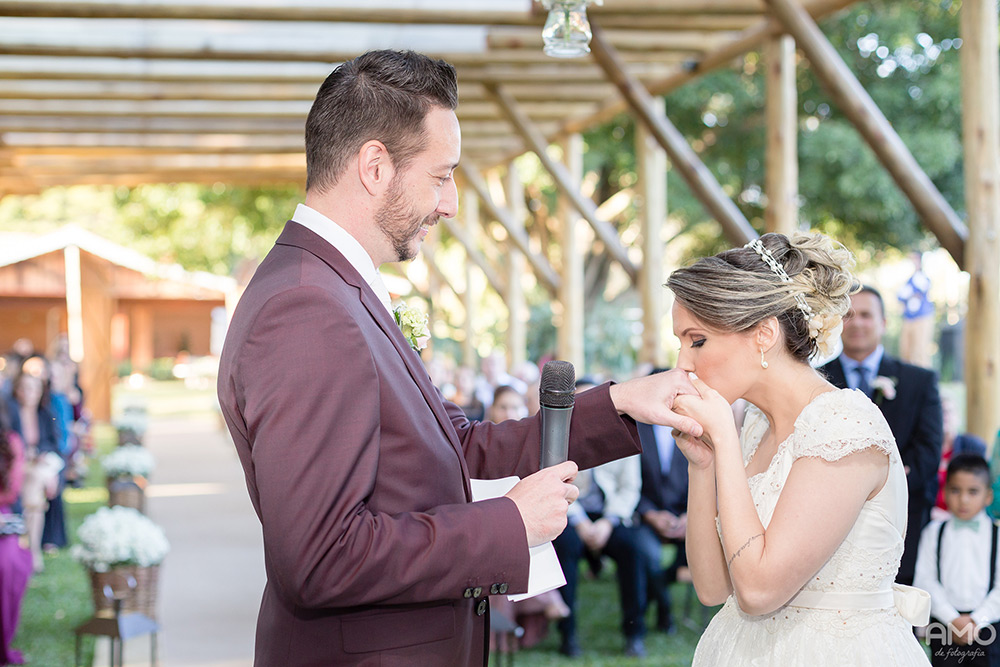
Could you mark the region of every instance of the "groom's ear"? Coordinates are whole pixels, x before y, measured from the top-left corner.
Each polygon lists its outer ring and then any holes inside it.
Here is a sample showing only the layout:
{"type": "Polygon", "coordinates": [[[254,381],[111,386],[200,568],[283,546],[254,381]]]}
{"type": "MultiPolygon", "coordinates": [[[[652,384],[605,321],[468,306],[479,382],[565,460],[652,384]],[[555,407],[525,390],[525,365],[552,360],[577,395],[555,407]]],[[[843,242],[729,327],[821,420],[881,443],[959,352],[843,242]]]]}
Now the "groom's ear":
{"type": "Polygon", "coordinates": [[[774,347],[780,341],[780,325],[776,317],[772,316],[762,321],[757,325],[756,332],[756,339],[757,345],[767,351],[774,347]]]}
{"type": "Polygon", "coordinates": [[[394,172],[393,166],[387,150],[384,144],[377,140],[369,140],[359,150],[357,157],[357,167],[359,181],[372,197],[378,197],[386,191],[392,179],[394,172]]]}

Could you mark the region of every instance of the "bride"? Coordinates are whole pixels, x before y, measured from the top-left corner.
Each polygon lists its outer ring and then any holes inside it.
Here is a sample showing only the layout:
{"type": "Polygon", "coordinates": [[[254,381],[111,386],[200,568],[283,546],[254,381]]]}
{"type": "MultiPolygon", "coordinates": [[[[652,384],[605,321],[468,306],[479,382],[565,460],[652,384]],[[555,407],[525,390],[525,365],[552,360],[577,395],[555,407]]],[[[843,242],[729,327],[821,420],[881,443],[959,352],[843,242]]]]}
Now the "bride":
{"type": "Polygon", "coordinates": [[[725,603],[702,636],[695,653],[694,666],[762,666],[925,665],[929,663],[910,626],[926,624],[930,597],[916,589],[894,586],[906,528],[907,486],[895,439],[877,407],[861,391],[837,389],[808,364],[836,341],[855,286],[851,253],[822,234],[766,235],[742,248],[729,250],[672,273],[666,286],[674,293],[673,324],[681,345],[678,366],[690,373],[699,394],[676,397],[674,409],[697,420],[705,430],[701,439],[679,434],[676,440],[689,461],[687,557],[698,596],[707,606],[725,603]],[[751,404],[738,435],[729,405],[741,397],[751,404]]]}

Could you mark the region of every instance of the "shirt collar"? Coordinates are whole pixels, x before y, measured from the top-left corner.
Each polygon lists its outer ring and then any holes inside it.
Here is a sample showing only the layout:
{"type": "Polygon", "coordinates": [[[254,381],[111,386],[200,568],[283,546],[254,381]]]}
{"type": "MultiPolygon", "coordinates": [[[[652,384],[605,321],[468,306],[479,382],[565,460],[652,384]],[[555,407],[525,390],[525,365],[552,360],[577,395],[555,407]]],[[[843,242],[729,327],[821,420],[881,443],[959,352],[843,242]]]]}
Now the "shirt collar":
{"type": "Polygon", "coordinates": [[[303,203],[299,203],[291,220],[317,234],[340,252],[373,290],[385,307],[391,312],[391,307],[388,293],[371,258],[362,246],[349,232],[326,216],[303,203]]]}
{"type": "MultiPolygon", "coordinates": [[[[878,376],[878,372],[884,353],[884,347],[880,343],[873,352],[860,362],[860,364],[868,371],[869,378],[872,379],[878,376]]],[[[840,359],[842,367],[847,377],[852,377],[851,371],[859,364],[858,362],[850,358],[845,355],[841,355],[840,359]]]]}

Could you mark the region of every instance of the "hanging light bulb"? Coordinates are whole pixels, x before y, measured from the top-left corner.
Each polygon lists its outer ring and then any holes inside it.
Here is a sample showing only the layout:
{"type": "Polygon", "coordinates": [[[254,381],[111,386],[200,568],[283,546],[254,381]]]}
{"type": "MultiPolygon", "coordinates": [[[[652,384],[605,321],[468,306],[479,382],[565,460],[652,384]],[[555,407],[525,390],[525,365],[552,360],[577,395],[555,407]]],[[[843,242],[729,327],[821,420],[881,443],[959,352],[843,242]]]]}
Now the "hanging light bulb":
{"type": "Polygon", "coordinates": [[[563,58],[582,57],[590,52],[589,43],[592,37],[592,32],[587,18],[586,6],[596,0],[543,0],[543,5],[549,12],[543,31],[544,51],[546,55],[563,58]]]}

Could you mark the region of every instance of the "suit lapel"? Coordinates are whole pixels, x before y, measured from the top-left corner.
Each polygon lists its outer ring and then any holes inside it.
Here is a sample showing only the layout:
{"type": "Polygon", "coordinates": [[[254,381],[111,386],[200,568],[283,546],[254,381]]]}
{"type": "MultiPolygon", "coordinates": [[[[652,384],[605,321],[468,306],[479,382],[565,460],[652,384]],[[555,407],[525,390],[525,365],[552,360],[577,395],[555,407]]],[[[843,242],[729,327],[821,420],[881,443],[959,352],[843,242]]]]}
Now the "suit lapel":
{"type": "Polygon", "coordinates": [[[823,370],[827,373],[829,381],[836,386],[840,388],[847,388],[846,378],[844,372],[842,363],[839,357],[824,366],[823,370]]]}
{"type": "Polygon", "coordinates": [[[470,498],[469,474],[456,431],[417,353],[412,349],[393,318],[371,288],[343,255],[318,235],[293,221],[289,221],[276,243],[298,247],[314,255],[323,261],[348,284],[358,289],[361,301],[379,327],[394,345],[409,373],[423,395],[425,400],[439,422],[449,442],[458,456],[465,478],[466,493],[470,498]]]}

